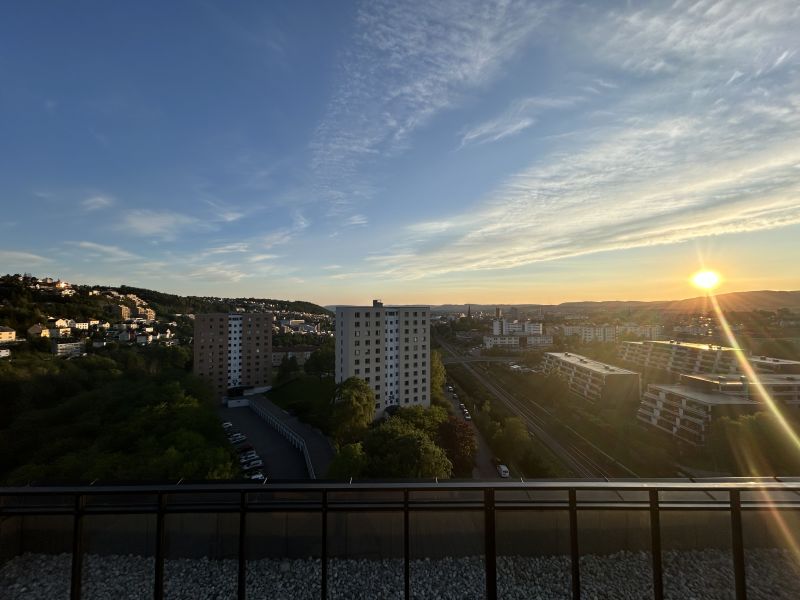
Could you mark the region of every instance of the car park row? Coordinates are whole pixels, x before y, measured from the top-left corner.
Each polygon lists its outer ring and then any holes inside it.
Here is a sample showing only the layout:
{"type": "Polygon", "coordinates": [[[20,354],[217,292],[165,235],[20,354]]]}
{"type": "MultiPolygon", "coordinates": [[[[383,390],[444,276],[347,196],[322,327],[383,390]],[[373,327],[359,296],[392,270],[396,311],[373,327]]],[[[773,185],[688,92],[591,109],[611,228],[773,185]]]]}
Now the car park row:
{"type": "Polygon", "coordinates": [[[228,440],[234,447],[237,453],[240,467],[246,478],[258,481],[265,481],[266,477],[262,470],[264,463],[255,450],[247,441],[246,436],[237,430],[231,422],[223,422],[222,426],[226,434],[228,440]]]}

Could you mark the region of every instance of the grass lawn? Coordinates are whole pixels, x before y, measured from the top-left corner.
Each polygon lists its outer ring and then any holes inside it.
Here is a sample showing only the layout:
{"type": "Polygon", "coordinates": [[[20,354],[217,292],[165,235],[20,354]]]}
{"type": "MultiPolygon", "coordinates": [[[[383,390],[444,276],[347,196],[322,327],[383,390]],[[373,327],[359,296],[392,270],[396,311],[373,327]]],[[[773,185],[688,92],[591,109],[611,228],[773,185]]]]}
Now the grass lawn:
{"type": "Polygon", "coordinates": [[[329,419],[332,406],[331,402],[335,389],[335,384],[333,378],[321,378],[303,375],[288,383],[270,391],[265,394],[268,399],[284,409],[294,414],[301,420],[319,429],[325,434],[329,434],[329,419]]]}

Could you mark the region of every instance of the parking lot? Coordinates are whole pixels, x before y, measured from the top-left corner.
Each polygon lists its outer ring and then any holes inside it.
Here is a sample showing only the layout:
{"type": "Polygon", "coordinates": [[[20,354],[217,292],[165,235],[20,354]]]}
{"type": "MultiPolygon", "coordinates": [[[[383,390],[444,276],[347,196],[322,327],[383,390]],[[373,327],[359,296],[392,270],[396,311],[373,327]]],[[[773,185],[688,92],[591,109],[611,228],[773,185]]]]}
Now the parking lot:
{"type": "Polygon", "coordinates": [[[221,422],[231,422],[236,430],[240,431],[247,439],[246,443],[252,445],[258,455],[265,464],[261,469],[268,479],[307,479],[308,475],[303,455],[287,441],[284,437],[271,427],[248,407],[230,408],[222,407],[217,411],[221,422]]]}

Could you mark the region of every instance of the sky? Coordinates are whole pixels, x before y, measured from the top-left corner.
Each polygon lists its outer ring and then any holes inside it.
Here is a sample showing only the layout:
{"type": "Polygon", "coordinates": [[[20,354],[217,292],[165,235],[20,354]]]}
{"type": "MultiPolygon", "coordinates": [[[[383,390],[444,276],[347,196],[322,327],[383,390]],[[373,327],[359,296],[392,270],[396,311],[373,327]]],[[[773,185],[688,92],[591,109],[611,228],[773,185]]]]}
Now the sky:
{"type": "Polygon", "coordinates": [[[723,274],[722,291],[800,288],[800,5],[794,0],[667,2],[525,2],[498,0],[323,2],[99,1],[6,3],[0,29],[0,271],[51,275],[80,283],[125,284],[182,294],[302,299],[324,304],[367,303],[375,297],[390,303],[554,303],[573,300],[657,300],[697,296],[687,280],[703,266],[723,274]]]}

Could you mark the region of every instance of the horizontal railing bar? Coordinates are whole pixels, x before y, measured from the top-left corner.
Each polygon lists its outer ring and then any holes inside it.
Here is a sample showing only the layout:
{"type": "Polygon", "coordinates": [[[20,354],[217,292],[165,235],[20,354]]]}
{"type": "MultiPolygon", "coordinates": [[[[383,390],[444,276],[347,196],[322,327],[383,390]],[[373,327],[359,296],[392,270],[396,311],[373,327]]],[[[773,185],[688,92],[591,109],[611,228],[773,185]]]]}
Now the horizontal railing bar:
{"type": "Polygon", "coordinates": [[[170,485],[106,485],[84,486],[33,486],[0,488],[0,496],[35,495],[71,495],[78,494],[90,496],[127,493],[132,494],[158,494],[227,493],[234,494],[238,492],[257,493],[294,492],[356,492],[360,491],[381,492],[437,492],[480,491],[491,488],[497,491],[570,491],[678,491],[769,491],[800,492],[800,481],[787,482],[774,480],[762,481],[743,478],[724,482],[712,481],[606,480],[601,481],[579,480],[541,480],[521,482],[403,482],[390,483],[376,482],[342,483],[310,482],[249,484],[235,483],[205,483],[170,485]]]}

